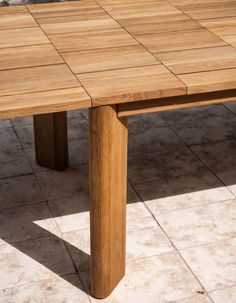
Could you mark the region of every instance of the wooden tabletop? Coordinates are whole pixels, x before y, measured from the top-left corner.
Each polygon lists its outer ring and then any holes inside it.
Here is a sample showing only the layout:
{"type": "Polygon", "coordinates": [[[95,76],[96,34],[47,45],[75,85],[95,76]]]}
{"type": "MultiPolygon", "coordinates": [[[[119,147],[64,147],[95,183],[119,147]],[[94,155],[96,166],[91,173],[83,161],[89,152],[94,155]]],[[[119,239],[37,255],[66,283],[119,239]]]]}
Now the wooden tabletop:
{"type": "Polygon", "coordinates": [[[225,90],[236,89],[236,2],[231,0],[104,0],[82,0],[80,1],[5,7],[0,7],[0,118],[29,115],[109,104],[113,104],[159,98],[225,90]]]}

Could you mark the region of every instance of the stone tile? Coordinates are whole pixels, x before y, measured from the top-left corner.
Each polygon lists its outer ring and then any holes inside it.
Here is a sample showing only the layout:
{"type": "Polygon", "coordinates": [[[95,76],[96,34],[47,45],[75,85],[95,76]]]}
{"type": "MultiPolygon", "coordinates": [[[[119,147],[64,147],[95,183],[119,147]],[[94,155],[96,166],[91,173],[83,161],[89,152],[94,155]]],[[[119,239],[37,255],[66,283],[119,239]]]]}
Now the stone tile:
{"type": "Polygon", "coordinates": [[[1,166],[0,173],[0,178],[15,176],[24,174],[28,174],[33,172],[27,160],[23,151],[24,150],[13,150],[15,151],[10,151],[0,152],[0,168],[1,166]]]}
{"type": "Polygon", "coordinates": [[[232,167],[231,169],[228,169],[217,174],[217,175],[227,187],[234,195],[235,197],[236,195],[236,167],[232,167]]]}
{"type": "Polygon", "coordinates": [[[8,128],[4,127],[6,128],[0,128],[0,152],[3,151],[9,151],[13,150],[20,149],[22,148],[16,135],[13,128],[12,127],[8,128]]]}
{"type": "Polygon", "coordinates": [[[24,148],[31,147],[35,145],[34,142],[34,132],[33,125],[31,124],[27,124],[23,125],[18,125],[14,126],[15,129],[22,145],[24,148]]]}
{"type": "Polygon", "coordinates": [[[81,139],[79,140],[73,141],[69,141],[69,163],[71,166],[80,165],[88,163],[88,153],[89,155],[88,146],[88,139],[81,139]]]}
{"type": "Polygon", "coordinates": [[[171,303],[212,303],[212,299],[211,301],[208,296],[203,293],[204,294],[195,294],[190,297],[188,297],[183,299],[171,301],[171,303]]]}
{"type": "Polygon", "coordinates": [[[236,227],[235,223],[236,219],[236,200],[232,200],[228,201],[214,203],[205,205],[171,212],[167,214],[158,214],[156,217],[158,221],[178,249],[180,249],[217,241],[234,237],[236,237],[236,227]]]}
{"type": "MultiPolygon", "coordinates": [[[[54,215],[58,225],[62,233],[83,229],[88,229],[89,227],[90,216],[89,211],[90,210],[89,203],[88,191],[81,189],[78,195],[74,197],[61,198],[49,201],[50,208],[54,215]]],[[[127,218],[130,219],[138,217],[152,216],[150,213],[142,202],[139,202],[139,200],[132,188],[128,185],[128,195],[127,199],[129,204],[127,206],[127,218]]]]}
{"type": "Polygon", "coordinates": [[[68,197],[72,197],[77,195],[82,191],[80,190],[88,189],[88,169],[87,165],[83,165],[75,167],[70,167],[63,172],[51,170],[43,171],[35,174],[43,190],[46,194],[49,200],[60,198],[68,197]]]}
{"type": "Polygon", "coordinates": [[[7,243],[13,243],[21,241],[43,237],[53,234],[59,235],[59,231],[55,221],[52,217],[51,213],[48,207],[47,203],[43,202],[37,204],[25,206],[4,209],[0,211],[0,245],[7,243]]]}
{"type": "Polygon", "coordinates": [[[214,301],[214,303],[225,303],[236,302],[236,285],[233,286],[228,288],[217,290],[211,293],[210,292],[210,296],[214,301]]]}
{"type": "Polygon", "coordinates": [[[30,148],[25,148],[24,150],[26,157],[30,164],[34,172],[48,171],[51,169],[48,169],[42,166],[40,166],[36,163],[35,156],[35,148],[33,147],[28,147],[30,148]]]}
{"type": "Polygon", "coordinates": [[[26,175],[22,176],[0,179],[0,193],[1,191],[0,200],[0,209],[23,205],[33,203],[37,203],[41,201],[45,200],[45,196],[41,190],[34,176],[32,175],[26,175]]]}
{"type": "Polygon", "coordinates": [[[129,152],[134,152],[132,151],[143,153],[150,153],[155,152],[160,153],[165,153],[169,150],[175,150],[182,149],[186,144],[167,126],[165,124],[155,128],[150,128],[142,132],[137,133],[139,134],[131,135],[129,138],[129,152]]]}
{"type": "Polygon", "coordinates": [[[4,303],[14,303],[21,303],[32,302],[43,303],[47,302],[54,303],[64,303],[62,302],[71,303],[89,303],[90,301],[88,297],[84,291],[80,281],[76,274],[69,274],[69,275],[46,280],[32,284],[24,285],[16,287],[0,290],[0,296],[4,303]]]}
{"type": "Polygon", "coordinates": [[[175,250],[171,243],[156,222],[152,217],[145,217],[143,218],[139,218],[127,221],[127,242],[126,255],[127,259],[135,259],[148,257],[168,252],[175,250]]]}
{"type": "Polygon", "coordinates": [[[81,139],[88,139],[88,122],[86,118],[80,115],[79,117],[76,117],[68,119],[68,134],[69,140],[73,141],[81,139]]]}
{"type": "Polygon", "coordinates": [[[214,175],[204,168],[199,170],[197,174],[184,176],[171,180],[161,180],[145,183],[135,184],[135,189],[149,208],[156,216],[162,213],[169,212],[174,210],[186,208],[208,203],[226,200],[235,198],[231,193],[214,175]]]}
{"type": "Polygon", "coordinates": [[[194,145],[199,144],[212,142],[226,139],[235,138],[236,119],[234,115],[222,105],[214,105],[216,106],[203,107],[172,111],[164,112],[160,114],[163,119],[176,130],[181,137],[190,145],[194,145]]]}
{"type": "Polygon", "coordinates": [[[12,127],[11,121],[6,119],[7,120],[0,120],[0,128],[12,127]]]}
{"type": "MultiPolygon", "coordinates": [[[[174,249],[170,242],[152,217],[147,217],[128,220],[127,223],[126,255],[127,260],[148,257],[164,253],[173,251],[174,249]]],[[[63,236],[64,240],[66,241],[74,262],[79,271],[85,271],[89,269],[90,241],[90,233],[88,229],[83,230],[79,230],[71,232],[64,233],[63,236]]]]}
{"type": "Polygon", "coordinates": [[[11,120],[13,126],[20,126],[33,124],[33,118],[32,116],[28,116],[26,117],[19,117],[12,119],[11,120]]]}
{"type": "Polygon", "coordinates": [[[235,114],[236,114],[236,102],[226,102],[228,103],[224,103],[225,108],[226,107],[235,114]]]}
{"type": "Polygon", "coordinates": [[[226,141],[211,143],[209,144],[199,145],[192,147],[192,149],[197,155],[213,172],[217,174],[225,171],[232,168],[233,166],[236,167],[236,140],[224,140],[226,141]]]}
{"type": "Polygon", "coordinates": [[[72,257],[74,263],[78,271],[82,272],[83,271],[89,270],[90,264],[90,234],[89,229],[82,229],[84,230],[80,230],[64,233],[63,235],[63,239],[64,239],[72,257]]]}
{"type": "MultiPolygon", "coordinates": [[[[175,251],[171,253],[163,254],[157,256],[131,261],[128,262],[126,271],[126,275],[117,287],[109,297],[103,300],[98,300],[91,298],[92,302],[120,303],[131,302],[129,303],[138,302],[156,303],[158,297],[158,302],[174,302],[194,295],[198,291],[202,291],[201,287],[187,268],[175,251]]],[[[88,288],[88,271],[81,274],[81,275],[88,288]]]]}
{"type": "Polygon", "coordinates": [[[67,113],[67,115],[68,119],[78,117],[82,118],[86,118],[86,119],[88,118],[88,114],[89,110],[87,109],[80,109],[78,110],[69,110],[67,113]]]}
{"type": "Polygon", "coordinates": [[[236,284],[236,238],[226,240],[208,244],[203,246],[199,246],[179,251],[184,258],[192,270],[196,275],[207,291],[211,291],[216,290],[220,288],[230,287],[236,284]]]}
{"type": "Polygon", "coordinates": [[[54,279],[74,272],[74,268],[63,241],[56,237],[46,237],[44,238],[40,238],[23,242],[16,243],[13,245],[6,245],[0,246],[1,275],[5,278],[0,280],[0,289],[19,286],[48,279],[54,279]]]}
{"type": "Polygon", "coordinates": [[[164,179],[172,179],[177,177],[191,174],[195,174],[200,168],[204,167],[203,165],[194,155],[189,149],[186,148],[180,151],[170,152],[165,154],[151,153],[129,153],[128,170],[128,175],[130,180],[133,184],[147,182],[157,180],[161,178],[164,179]]]}
{"type": "Polygon", "coordinates": [[[71,231],[89,228],[89,206],[88,191],[80,191],[79,195],[75,197],[61,198],[49,201],[50,210],[51,209],[59,227],[62,233],[65,233],[71,231]]]}

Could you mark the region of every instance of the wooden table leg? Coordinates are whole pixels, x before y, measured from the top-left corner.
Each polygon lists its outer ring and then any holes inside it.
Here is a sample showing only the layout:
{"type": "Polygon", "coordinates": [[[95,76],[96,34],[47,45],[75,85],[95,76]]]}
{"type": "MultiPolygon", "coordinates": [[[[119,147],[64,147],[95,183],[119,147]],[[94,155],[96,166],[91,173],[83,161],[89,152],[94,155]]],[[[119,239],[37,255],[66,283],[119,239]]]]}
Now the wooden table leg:
{"type": "Polygon", "coordinates": [[[127,181],[127,139],[128,135],[127,122],[126,118],[117,118],[116,106],[103,106],[90,109],[90,185],[91,229],[91,292],[94,297],[99,298],[103,298],[109,295],[124,275],[125,273],[125,237],[127,181]]]}
{"type": "Polygon", "coordinates": [[[57,170],[61,170],[65,169],[68,165],[68,148],[67,125],[67,112],[58,112],[60,113],[55,113],[36,115],[34,117],[34,128],[35,140],[36,160],[39,165],[49,168],[57,170]]]}

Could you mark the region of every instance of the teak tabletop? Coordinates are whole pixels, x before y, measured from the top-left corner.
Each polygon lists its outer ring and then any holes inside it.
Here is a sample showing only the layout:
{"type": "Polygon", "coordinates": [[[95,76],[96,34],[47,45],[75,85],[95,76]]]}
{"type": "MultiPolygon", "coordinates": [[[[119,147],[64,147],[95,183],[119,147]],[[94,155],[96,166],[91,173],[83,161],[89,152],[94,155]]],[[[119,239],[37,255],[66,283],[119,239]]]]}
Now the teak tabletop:
{"type": "Polygon", "coordinates": [[[30,115],[34,115],[34,122],[36,149],[36,157],[38,164],[52,169],[63,170],[68,164],[67,129],[66,111],[81,108],[90,108],[90,194],[91,216],[91,292],[94,297],[103,298],[110,294],[125,273],[125,222],[127,170],[127,116],[186,107],[201,106],[236,100],[236,2],[232,0],[82,0],[80,1],[7,7],[0,8],[0,119],[30,115]]]}

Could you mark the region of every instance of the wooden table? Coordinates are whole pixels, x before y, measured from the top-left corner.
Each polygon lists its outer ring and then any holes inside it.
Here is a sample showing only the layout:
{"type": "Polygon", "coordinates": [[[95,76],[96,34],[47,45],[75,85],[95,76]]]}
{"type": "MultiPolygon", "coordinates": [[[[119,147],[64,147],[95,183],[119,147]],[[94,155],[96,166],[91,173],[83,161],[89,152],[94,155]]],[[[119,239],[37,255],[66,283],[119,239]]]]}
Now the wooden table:
{"type": "Polygon", "coordinates": [[[82,1],[9,7],[0,8],[0,118],[10,118],[29,115],[34,115],[34,122],[37,163],[52,169],[63,170],[68,166],[66,110],[90,108],[90,192],[91,214],[91,291],[94,297],[104,298],[110,293],[124,275],[125,271],[125,215],[126,205],[128,116],[151,112],[206,105],[236,100],[236,2],[221,0],[95,0],[80,0],[82,1]]]}

